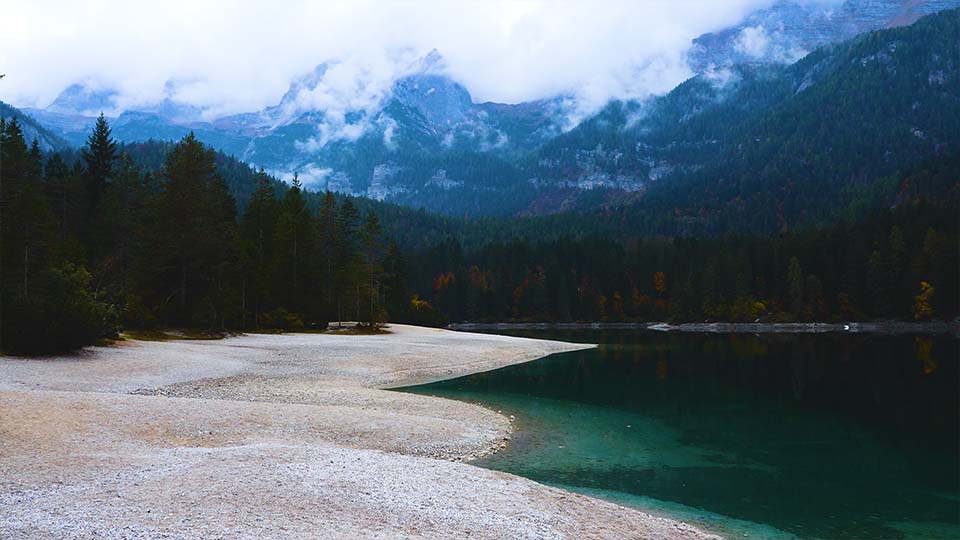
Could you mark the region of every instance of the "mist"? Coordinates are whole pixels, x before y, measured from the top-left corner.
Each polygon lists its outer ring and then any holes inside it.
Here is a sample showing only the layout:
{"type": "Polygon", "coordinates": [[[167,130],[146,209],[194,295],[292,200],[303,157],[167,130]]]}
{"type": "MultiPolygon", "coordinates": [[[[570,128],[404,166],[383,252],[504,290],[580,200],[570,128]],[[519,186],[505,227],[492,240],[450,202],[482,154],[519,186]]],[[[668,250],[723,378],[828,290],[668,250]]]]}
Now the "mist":
{"type": "MultiPolygon", "coordinates": [[[[167,97],[204,108],[206,117],[252,111],[277,103],[292,81],[324,62],[329,66],[320,88],[297,97],[297,106],[343,112],[365,108],[383,98],[393,81],[416,67],[417,61],[434,48],[445,58],[444,70],[469,90],[474,100],[513,103],[563,95],[571,97],[582,114],[595,109],[614,98],[638,97],[666,92],[691,75],[684,56],[693,37],[737,23],[748,11],[770,4],[773,0],[669,0],[585,2],[512,1],[458,2],[427,0],[412,2],[273,2],[246,0],[231,3],[230,8],[198,1],[172,0],[161,4],[100,0],[81,2],[42,0],[19,2],[1,0],[4,23],[0,32],[0,73],[8,74],[0,85],[0,99],[18,106],[46,107],[67,85],[79,82],[93,87],[117,90],[116,111],[167,97]]],[[[763,45],[763,35],[758,33],[743,45],[754,49],[763,45]]]]}

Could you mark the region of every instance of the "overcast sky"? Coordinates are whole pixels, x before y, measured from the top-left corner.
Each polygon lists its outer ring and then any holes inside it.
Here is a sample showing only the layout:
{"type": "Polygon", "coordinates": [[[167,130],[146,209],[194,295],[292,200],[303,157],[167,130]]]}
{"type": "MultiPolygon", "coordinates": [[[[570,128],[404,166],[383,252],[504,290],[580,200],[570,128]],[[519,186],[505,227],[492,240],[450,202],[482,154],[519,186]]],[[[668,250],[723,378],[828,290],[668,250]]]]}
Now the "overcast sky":
{"type": "Polygon", "coordinates": [[[692,37],[736,23],[748,10],[770,4],[773,0],[726,0],[458,1],[418,0],[410,2],[357,0],[347,2],[287,0],[205,2],[201,0],[171,0],[144,2],[132,0],[0,0],[0,72],[8,75],[0,84],[0,99],[21,106],[46,106],[67,85],[80,81],[119,89],[123,105],[160,98],[168,81],[174,81],[178,99],[222,113],[252,111],[277,102],[293,79],[325,61],[340,60],[326,82],[326,99],[343,105],[345,100],[373,101],[417,58],[435,47],[445,57],[449,73],[472,93],[475,101],[516,102],[571,93],[587,104],[600,104],[613,97],[641,96],[651,92],[665,92],[690,75],[682,58],[692,37]]]}

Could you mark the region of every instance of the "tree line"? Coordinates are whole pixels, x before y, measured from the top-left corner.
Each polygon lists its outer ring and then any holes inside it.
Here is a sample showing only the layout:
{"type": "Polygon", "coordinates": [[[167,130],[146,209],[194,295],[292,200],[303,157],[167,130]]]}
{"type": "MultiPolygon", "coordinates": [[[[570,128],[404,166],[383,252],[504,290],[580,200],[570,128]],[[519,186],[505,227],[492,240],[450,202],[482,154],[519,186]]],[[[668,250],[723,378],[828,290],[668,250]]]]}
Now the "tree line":
{"type": "Polygon", "coordinates": [[[27,146],[18,120],[0,121],[0,349],[13,353],[46,353],[74,349],[128,329],[179,327],[215,333],[239,330],[319,330],[332,321],[355,320],[373,328],[387,320],[437,326],[449,321],[787,321],[950,318],[958,315],[958,226],[960,153],[950,151],[904,175],[880,180],[860,189],[846,218],[835,223],[789,232],[686,237],[643,237],[620,208],[535,219],[456,220],[368,200],[305,191],[296,178],[289,186],[201,144],[191,133],[176,143],[119,146],[101,116],[82,151],[44,154],[36,141],[27,146]]]}
{"type": "MultiPolygon", "coordinates": [[[[957,202],[918,200],[897,208],[876,210],[863,219],[795,232],[769,235],[732,234],[714,237],[649,238],[620,242],[602,236],[544,241],[521,239],[465,248],[455,237],[413,256],[411,289],[431,293],[424,296],[450,321],[666,321],[687,322],[710,321],[848,321],[890,319],[921,320],[957,317],[960,294],[957,202]]],[[[956,169],[951,171],[955,182],[960,178],[956,169]]]]}
{"type": "Polygon", "coordinates": [[[278,194],[277,183],[261,170],[242,216],[216,164],[217,155],[190,134],[171,147],[157,170],[142,170],[112,139],[109,125],[101,115],[78,159],[72,161],[59,154],[43,155],[36,140],[28,147],[17,119],[0,120],[0,302],[1,350],[14,353],[42,353],[72,349],[116,334],[122,328],[188,327],[210,332],[266,328],[288,330],[325,327],[329,321],[356,320],[373,327],[385,321],[389,305],[406,306],[396,295],[406,294],[399,284],[402,258],[395,244],[386,242],[376,213],[361,215],[349,198],[339,202],[330,192],[323,195],[318,213],[309,209],[305,192],[298,181],[278,194]]]}

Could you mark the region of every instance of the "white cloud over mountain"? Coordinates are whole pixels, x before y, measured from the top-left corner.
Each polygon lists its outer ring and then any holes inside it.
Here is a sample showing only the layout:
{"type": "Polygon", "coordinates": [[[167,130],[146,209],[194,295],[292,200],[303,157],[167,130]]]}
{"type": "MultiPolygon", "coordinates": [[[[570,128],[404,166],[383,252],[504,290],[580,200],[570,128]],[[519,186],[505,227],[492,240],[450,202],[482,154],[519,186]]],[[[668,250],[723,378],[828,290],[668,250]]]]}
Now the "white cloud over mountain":
{"type": "MultiPolygon", "coordinates": [[[[611,99],[665,92],[690,75],[684,54],[695,36],[736,23],[750,10],[770,4],[772,0],[615,0],[595,1],[497,0],[457,2],[438,0],[400,1],[269,1],[241,0],[229,3],[177,0],[156,3],[104,0],[77,2],[66,0],[0,0],[4,22],[0,35],[0,71],[8,74],[0,87],[0,98],[18,105],[45,107],[65,86],[77,82],[118,90],[117,108],[168,98],[206,108],[208,116],[256,110],[276,103],[292,81],[325,61],[330,65],[319,86],[296,95],[296,108],[326,110],[329,123],[381,100],[393,81],[411,68],[412,63],[435,47],[444,56],[448,73],[468,89],[476,101],[518,102],[563,95],[576,97],[579,112],[586,114],[611,99]]],[[[759,35],[745,37],[745,47],[760,46],[759,35]]]]}

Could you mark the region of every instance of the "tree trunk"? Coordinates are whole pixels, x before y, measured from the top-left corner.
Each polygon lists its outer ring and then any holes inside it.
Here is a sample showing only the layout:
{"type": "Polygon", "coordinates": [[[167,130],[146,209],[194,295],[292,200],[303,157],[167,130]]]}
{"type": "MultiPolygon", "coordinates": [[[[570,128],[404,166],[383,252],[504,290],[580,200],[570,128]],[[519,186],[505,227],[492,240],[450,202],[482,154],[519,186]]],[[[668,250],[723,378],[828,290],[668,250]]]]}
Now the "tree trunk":
{"type": "Polygon", "coordinates": [[[24,272],[23,283],[24,297],[29,299],[29,239],[24,246],[24,272]]]}
{"type": "Polygon", "coordinates": [[[241,302],[241,328],[247,329],[246,328],[246,277],[245,275],[242,281],[241,302]]]}
{"type": "Polygon", "coordinates": [[[180,305],[181,309],[185,308],[187,299],[187,269],[185,264],[181,264],[181,275],[180,298],[180,305]]]}
{"type": "Polygon", "coordinates": [[[293,261],[292,276],[291,307],[300,299],[297,296],[297,238],[296,231],[294,231],[293,246],[293,261]]]}

